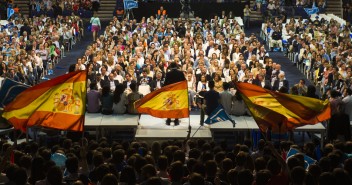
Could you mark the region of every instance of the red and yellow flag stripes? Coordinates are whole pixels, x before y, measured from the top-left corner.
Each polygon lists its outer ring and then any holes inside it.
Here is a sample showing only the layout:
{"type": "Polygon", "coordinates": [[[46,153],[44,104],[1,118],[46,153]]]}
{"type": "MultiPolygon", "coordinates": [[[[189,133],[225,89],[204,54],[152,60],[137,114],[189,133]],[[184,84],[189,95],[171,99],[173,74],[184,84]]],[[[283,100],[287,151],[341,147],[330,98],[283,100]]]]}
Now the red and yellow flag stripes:
{"type": "Polygon", "coordinates": [[[27,127],[39,126],[56,129],[78,131],[83,131],[86,96],[86,71],[77,71],[66,74],[32,87],[24,91],[17,96],[15,100],[7,105],[4,110],[3,115],[16,129],[20,129],[25,132],[27,127]]]}
{"type": "Polygon", "coordinates": [[[155,117],[164,118],[182,118],[189,117],[189,113],[188,106],[189,108],[188,98],[188,94],[187,81],[183,81],[168,85],[150,93],[135,103],[136,109],[141,113],[145,113],[151,115],[155,117]]]}
{"type": "Polygon", "coordinates": [[[251,112],[258,125],[262,131],[269,127],[273,128],[280,124],[284,130],[291,130],[297,127],[303,126],[309,124],[315,124],[321,122],[330,118],[330,105],[328,100],[324,101],[312,98],[301,96],[292,95],[271,91],[252,84],[246,83],[236,83],[237,90],[242,94],[243,99],[247,105],[251,112]]]}

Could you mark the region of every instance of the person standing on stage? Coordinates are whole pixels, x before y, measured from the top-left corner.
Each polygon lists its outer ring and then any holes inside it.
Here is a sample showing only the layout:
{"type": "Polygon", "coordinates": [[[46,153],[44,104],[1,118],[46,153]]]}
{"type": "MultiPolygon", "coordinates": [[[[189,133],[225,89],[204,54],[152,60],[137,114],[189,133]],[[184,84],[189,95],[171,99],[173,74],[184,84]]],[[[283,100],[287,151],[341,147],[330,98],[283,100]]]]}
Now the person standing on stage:
{"type": "MultiPolygon", "coordinates": [[[[205,107],[203,107],[202,107],[204,111],[204,108],[205,108],[205,112],[208,116],[212,114],[211,113],[219,106],[220,98],[220,93],[214,90],[215,84],[215,82],[213,81],[209,81],[208,83],[209,89],[210,90],[206,92],[204,96],[204,103],[205,107]]],[[[201,114],[201,120],[203,115],[204,117],[204,113],[202,111],[201,114]]],[[[200,124],[203,125],[203,123],[200,124]]]]}
{"type": "MultiPolygon", "coordinates": [[[[184,75],[182,71],[178,70],[178,67],[176,63],[174,62],[172,62],[169,66],[169,71],[167,72],[165,77],[164,86],[172,84],[178,82],[186,80],[184,75]]],[[[171,118],[167,118],[166,122],[166,126],[167,125],[169,126],[171,122],[171,118]]],[[[175,126],[179,125],[179,121],[180,120],[176,119],[174,121],[175,125],[174,123],[175,126]]]]}

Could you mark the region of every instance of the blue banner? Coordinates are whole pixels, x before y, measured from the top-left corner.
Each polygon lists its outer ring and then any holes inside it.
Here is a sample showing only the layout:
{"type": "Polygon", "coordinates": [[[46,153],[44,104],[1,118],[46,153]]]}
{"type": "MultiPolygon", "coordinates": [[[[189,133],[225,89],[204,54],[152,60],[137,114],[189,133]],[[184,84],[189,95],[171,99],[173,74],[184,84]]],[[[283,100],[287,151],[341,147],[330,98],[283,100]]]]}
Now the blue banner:
{"type": "Polygon", "coordinates": [[[7,19],[11,19],[9,18],[15,13],[13,8],[9,7],[8,9],[7,7],[7,19]]]}
{"type": "Polygon", "coordinates": [[[125,10],[129,9],[138,8],[138,2],[133,0],[124,0],[124,8],[125,10]]]}
{"type": "Polygon", "coordinates": [[[313,14],[317,14],[319,12],[319,8],[317,7],[316,6],[314,2],[312,8],[304,8],[305,11],[309,16],[313,14]]]}
{"type": "MultiPolygon", "coordinates": [[[[307,170],[309,166],[316,163],[316,160],[315,160],[308,156],[302,153],[302,154],[304,155],[305,169],[307,170]]],[[[287,154],[287,160],[291,157],[292,157],[297,154],[301,153],[301,151],[300,153],[297,149],[291,148],[287,154]]]]}
{"type": "Polygon", "coordinates": [[[25,90],[30,87],[24,84],[11,80],[6,78],[3,83],[0,90],[0,108],[3,108],[8,104],[14,100],[17,96],[18,95],[25,90]]]}
{"type": "Polygon", "coordinates": [[[223,105],[219,105],[208,117],[205,121],[206,124],[213,124],[219,122],[230,120],[233,124],[234,122],[231,117],[227,114],[222,106],[223,105]]]}

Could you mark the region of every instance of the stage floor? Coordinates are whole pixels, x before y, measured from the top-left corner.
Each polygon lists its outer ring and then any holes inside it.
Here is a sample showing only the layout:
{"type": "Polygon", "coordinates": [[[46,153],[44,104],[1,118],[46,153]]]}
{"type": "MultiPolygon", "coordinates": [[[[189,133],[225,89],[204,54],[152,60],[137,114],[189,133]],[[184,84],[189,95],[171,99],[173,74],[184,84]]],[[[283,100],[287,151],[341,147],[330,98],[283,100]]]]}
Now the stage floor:
{"type": "Polygon", "coordinates": [[[211,139],[212,137],[211,130],[210,132],[209,126],[205,125],[206,126],[200,126],[200,115],[190,115],[190,118],[186,118],[180,119],[180,123],[178,126],[174,126],[174,122],[172,122],[170,126],[165,125],[166,119],[158,118],[148,115],[141,115],[138,128],[137,127],[135,138],[138,139],[150,140],[171,139],[183,139],[187,138],[189,121],[192,128],[190,136],[196,138],[211,139]]]}

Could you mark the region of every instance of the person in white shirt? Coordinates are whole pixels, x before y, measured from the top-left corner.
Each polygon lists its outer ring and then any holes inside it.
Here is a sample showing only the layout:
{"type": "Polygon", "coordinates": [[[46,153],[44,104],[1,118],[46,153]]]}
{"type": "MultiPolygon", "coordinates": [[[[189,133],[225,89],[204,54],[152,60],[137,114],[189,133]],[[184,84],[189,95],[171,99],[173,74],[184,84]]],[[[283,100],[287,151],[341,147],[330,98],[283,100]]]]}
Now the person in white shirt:
{"type": "Polygon", "coordinates": [[[241,65],[241,69],[242,70],[238,71],[238,77],[239,81],[242,81],[245,76],[245,72],[247,67],[245,63],[242,63],[241,65]]]}
{"type": "Polygon", "coordinates": [[[82,59],[80,58],[78,58],[77,61],[77,63],[79,70],[85,70],[86,68],[86,66],[82,63],[82,59]]]}
{"type": "Polygon", "coordinates": [[[218,48],[218,44],[214,43],[213,48],[210,48],[208,54],[208,58],[212,58],[213,53],[214,53],[218,56],[220,56],[220,50],[218,48]]]}

